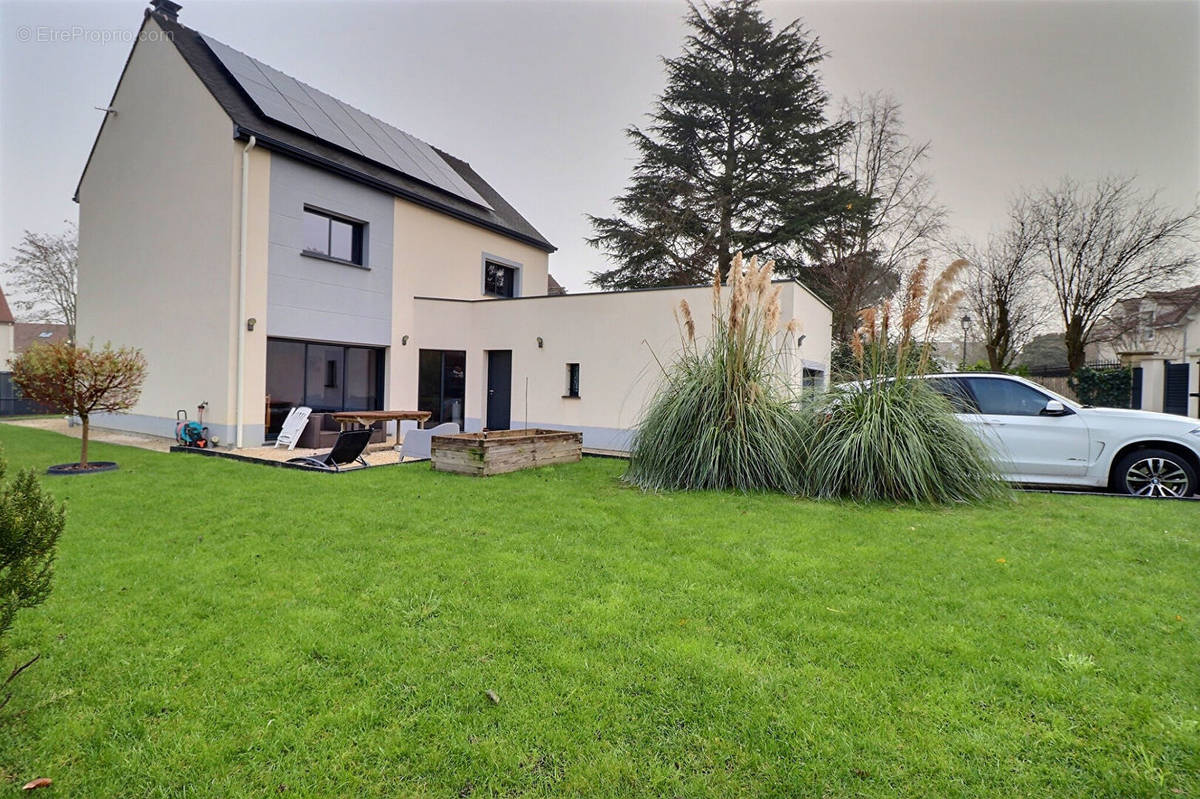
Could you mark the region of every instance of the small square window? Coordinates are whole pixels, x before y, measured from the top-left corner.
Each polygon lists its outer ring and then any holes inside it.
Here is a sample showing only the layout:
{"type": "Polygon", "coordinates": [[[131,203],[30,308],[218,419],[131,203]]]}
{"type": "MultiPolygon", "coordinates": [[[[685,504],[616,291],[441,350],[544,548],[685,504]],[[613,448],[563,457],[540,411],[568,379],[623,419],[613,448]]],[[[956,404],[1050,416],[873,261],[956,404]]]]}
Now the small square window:
{"type": "Polygon", "coordinates": [[[567,363],[567,393],[563,396],[571,398],[576,398],[580,397],[580,365],[577,363],[567,363]]]}
{"type": "Polygon", "coordinates": [[[362,266],[364,261],[363,248],[365,224],[339,218],[317,210],[305,208],[303,215],[303,252],[362,266]]]}
{"type": "Polygon", "coordinates": [[[516,270],[515,268],[488,261],[485,265],[484,284],[484,292],[490,295],[510,298],[515,296],[516,270]]]}

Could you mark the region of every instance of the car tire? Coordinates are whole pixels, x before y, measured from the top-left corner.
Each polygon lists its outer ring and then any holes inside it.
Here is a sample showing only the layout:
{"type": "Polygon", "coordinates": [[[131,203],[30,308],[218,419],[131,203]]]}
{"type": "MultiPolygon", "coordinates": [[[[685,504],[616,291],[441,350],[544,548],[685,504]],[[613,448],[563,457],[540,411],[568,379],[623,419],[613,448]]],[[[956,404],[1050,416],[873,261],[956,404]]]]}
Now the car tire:
{"type": "Polygon", "coordinates": [[[1198,485],[1196,471],[1188,460],[1175,453],[1166,450],[1146,448],[1132,451],[1121,458],[1112,471],[1111,486],[1117,492],[1132,495],[1163,498],[1188,497],[1196,493],[1198,485]]]}

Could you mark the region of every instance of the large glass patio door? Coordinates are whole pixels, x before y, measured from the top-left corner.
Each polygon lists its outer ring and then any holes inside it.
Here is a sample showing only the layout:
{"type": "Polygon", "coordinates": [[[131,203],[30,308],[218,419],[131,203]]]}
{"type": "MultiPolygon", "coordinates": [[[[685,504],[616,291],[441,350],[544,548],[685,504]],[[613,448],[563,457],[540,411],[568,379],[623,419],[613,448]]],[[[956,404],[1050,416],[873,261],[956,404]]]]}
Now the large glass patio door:
{"type": "Polygon", "coordinates": [[[382,410],[383,390],[384,352],[382,348],[362,347],[328,343],[269,338],[267,344],[267,439],[275,438],[291,407],[307,405],[315,412],[333,412],[347,410],[382,410]]]}

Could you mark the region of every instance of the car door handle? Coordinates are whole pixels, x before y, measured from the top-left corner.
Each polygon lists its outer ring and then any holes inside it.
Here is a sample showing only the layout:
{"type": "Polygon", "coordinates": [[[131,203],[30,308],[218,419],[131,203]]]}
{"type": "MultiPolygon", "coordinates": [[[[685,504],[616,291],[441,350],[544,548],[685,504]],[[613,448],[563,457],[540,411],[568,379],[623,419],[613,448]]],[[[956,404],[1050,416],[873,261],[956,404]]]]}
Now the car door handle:
{"type": "Polygon", "coordinates": [[[989,420],[984,423],[989,426],[1004,426],[1006,423],[1002,421],[989,420]]]}

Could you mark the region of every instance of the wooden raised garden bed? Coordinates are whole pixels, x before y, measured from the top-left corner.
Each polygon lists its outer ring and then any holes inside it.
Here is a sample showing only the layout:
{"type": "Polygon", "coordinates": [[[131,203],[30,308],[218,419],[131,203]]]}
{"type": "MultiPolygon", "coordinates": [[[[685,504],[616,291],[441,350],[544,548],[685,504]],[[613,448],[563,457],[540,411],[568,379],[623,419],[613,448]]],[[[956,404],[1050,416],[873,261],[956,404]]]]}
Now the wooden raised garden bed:
{"type": "Polygon", "coordinates": [[[431,438],[431,459],[434,470],[482,476],[487,476],[553,464],[576,462],[582,458],[582,434],[578,432],[536,429],[522,429],[435,436],[431,438]]]}

